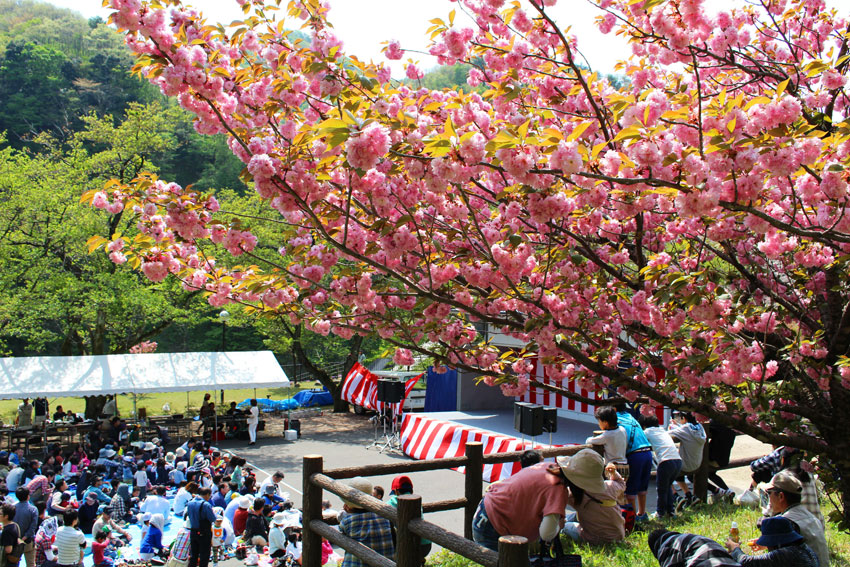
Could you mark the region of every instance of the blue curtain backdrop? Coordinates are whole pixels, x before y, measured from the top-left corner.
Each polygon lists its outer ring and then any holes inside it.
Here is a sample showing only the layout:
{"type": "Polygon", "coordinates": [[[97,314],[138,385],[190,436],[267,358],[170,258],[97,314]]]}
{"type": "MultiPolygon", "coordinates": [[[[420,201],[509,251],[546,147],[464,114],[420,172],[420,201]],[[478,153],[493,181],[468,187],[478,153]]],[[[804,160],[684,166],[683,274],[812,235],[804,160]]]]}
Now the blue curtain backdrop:
{"type": "Polygon", "coordinates": [[[434,372],[433,367],[428,367],[426,377],[426,395],[424,411],[428,412],[437,411],[455,411],[457,408],[457,371],[453,369],[448,369],[445,373],[439,374],[434,372]]]}

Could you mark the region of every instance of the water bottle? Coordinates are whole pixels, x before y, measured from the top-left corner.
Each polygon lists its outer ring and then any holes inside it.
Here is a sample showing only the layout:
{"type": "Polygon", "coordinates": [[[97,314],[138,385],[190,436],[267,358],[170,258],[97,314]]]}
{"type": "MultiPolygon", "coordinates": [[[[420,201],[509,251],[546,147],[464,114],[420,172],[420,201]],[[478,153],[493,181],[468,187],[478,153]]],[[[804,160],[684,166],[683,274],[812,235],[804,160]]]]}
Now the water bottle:
{"type": "Polygon", "coordinates": [[[739,531],[737,522],[733,521],[729,532],[729,536],[732,541],[739,544],[739,531]]]}

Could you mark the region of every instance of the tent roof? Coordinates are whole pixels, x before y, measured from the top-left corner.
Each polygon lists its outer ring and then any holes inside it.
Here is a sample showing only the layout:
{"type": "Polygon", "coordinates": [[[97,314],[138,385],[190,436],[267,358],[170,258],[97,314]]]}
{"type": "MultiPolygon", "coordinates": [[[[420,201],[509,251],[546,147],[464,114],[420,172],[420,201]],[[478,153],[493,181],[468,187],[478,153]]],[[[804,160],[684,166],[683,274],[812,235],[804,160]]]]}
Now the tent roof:
{"type": "Polygon", "coordinates": [[[20,357],[0,358],[0,399],[42,396],[84,396],[105,394],[166,392],[253,387],[288,387],[290,382],[271,351],[244,351],[240,352],[210,352],[130,354],[58,357],[20,357]]]}

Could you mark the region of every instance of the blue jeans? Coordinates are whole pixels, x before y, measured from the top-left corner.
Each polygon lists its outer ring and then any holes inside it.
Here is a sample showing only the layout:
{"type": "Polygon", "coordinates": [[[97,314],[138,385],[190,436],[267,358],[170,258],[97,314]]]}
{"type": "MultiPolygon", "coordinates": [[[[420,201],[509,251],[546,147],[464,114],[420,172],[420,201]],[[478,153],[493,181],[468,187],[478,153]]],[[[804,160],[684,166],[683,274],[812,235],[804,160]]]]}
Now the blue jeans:
{"type": "Polygon", "coordinates": [[[573,512],[568,512],[565,516],[565,521],[564,526],[560,532],[569,537],[574,541],[580,542],[582,539],[580,535],[579,527],[580,525],[577,518],[577,513],[573,512]]]}
{"type": "Polygon", "coordinates": [[[498,541],[500,536],[492,525],[487,516],[483,497],[475,513],[472,524],[473,540],[477,543],[494,551],[498,551],[498,541]]]}
{"type": "Polygon", "coordinates": [[[673,481],[678,475],[682,467],[682,463],[681,459],[669,459],[658,464],[656,473],[657,487],[657,512],[659,516],[674,514],[674,507],[672,485],[673,481]]]}

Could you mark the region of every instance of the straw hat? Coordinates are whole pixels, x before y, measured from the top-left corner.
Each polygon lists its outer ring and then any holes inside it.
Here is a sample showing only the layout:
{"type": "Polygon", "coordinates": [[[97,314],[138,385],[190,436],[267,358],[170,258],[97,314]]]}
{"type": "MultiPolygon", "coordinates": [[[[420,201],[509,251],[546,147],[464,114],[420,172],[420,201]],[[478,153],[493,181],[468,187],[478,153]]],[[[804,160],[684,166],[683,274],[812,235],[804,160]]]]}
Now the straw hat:
{"type": "MultiPolygon", "coordinates": [[[[355,477],[350,479],[347,483],[351,488],[358,490],[370,496],[373,488],[372,483],[368,479],[361,477],[355,477]]],[[[343,499],[344,503],[353,508],[360,508],[358,505],[350,501],[343,499]]]]}
{"type": "Polygon", "coordinates": [[[605,489],[603,478],[604,464],[604,459],[598,452],[592,449],[583,449],[572,456],[559,456],[556,460],[563,473],[573,484],[589,493],[603,493],[605,489]]]}

